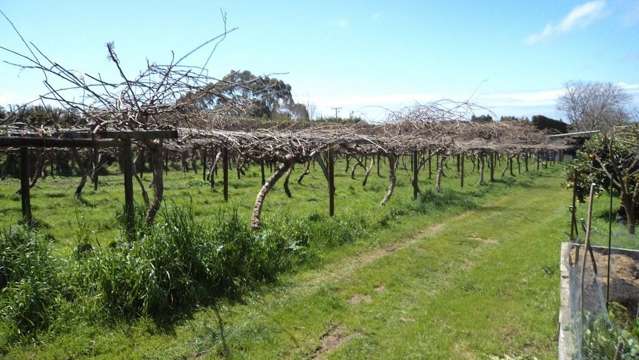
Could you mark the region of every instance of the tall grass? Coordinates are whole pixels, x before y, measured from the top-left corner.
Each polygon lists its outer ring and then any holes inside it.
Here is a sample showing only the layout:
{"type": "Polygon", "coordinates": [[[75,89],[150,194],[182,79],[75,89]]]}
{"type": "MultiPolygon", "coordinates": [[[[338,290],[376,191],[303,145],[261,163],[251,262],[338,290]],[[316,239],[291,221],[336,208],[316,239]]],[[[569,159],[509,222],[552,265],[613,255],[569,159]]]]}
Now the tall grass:
{"type": "Polygon", "coordinates": [[[0,232],[0,317],[2,321],[0,328],[0,341],[4,342],[13,340],[21,335],[26,335],[47,327],[50,319],[48,315],[53,311],[61,294],[61,284],[57,276],[59,264],[49,251],[49,239],[23,226],[17,226],[0,232]]]}
{"type": "Polygon", "coordinates": [[[198,307],[212,303],[221,297],[237,298],[261,284],[276,281],[279,274],[318,259],[324,250],[362,239],[408,214],[421,214],[450,207],[468,209],[476,206],[473,200],[451,190],[442,193],[426,192],[415,202],[405,203],[365,213],[350,213],[334,218],[315,213],[305,217],[288,216],[283,214],[267,218],[263,229],[254,232],[236,211],[221,212],[207,221],[196,221],[191,208],[168,204],[164,207],[156,224],[149,226],[144,225],[142,212],[136,217],[137,231],[132,238],[123,231],[108,244],[98,244],[89,227],[80,218],[77,222],[76,249],[69,258],[57,258],[50,254],[49,240],[37,231],[15,226],[0,234],[0,311],[2,322],[0,328],[0,351],[18,339],[31,338],[45,328],[54,333],[64,332],[74,324],[119,321],[147,317],[169,323],[198,307]]]}
{"type": "Polygon", "coordinates": [[[55,258],[50,251],[49,240],[37,231],[20,226],[12,227],[0,234],[0,313],[2,317],[0,349],[19,339],[52,326],[57,331],[62,331],[72,322],[108,321],[149,316],[161,321],[169,321],[198,306],[208,304],[220,297],[235,298],[263,283],[275,281],[279,274],[315,257],[320,248],[351,242],[363,233],[364,220],[359,218],[358,223],[319,216],[300,219],[283,217],[269,221],[262,231],[254,231],[234,212],[221,212],[211,222],[196,222],[190,208],[168,205],[164,209],[158,222],[152,226],[144,226],[141,222],[133,240],[124,233],[105,247],[93,242],[89,226],[78,220],[76,249],[69,259],[55,258]]]}

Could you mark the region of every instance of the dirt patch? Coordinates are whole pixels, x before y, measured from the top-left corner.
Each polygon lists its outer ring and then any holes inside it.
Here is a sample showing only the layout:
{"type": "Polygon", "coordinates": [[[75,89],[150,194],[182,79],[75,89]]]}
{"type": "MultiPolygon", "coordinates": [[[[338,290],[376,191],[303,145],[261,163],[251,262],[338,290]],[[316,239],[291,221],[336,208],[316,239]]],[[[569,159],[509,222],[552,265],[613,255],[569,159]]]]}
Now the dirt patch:
{"type": "Polygon", "coordinates": [[[376,292],[381,293],[385,291],[385,286],[382,284],[379,285],[374,288],[374,289],[376,292]]]}
{"type": "Polygon", "coordinates": [[[313,353],[311,357],[313,359],[321,359],[325,358],[330,353],[342,345],[350,340],[358,334],[354,333],[349,334],[345,328],[341,326],[333,325],[320,337],[320,344],[317,348],[313,353]]]}
{"type": "MultiPolygon", "coordinates": [[[[639,253],[634,254],[629,252],[625,253],[615,253],[614,248],[610,259],[610,292],[611,300],[619,303],[625,306],[631,313],[635,313],[639,305],[639,253]]],[[[606,287],[608,282],[607,275],[608,257],[606,248],[594,248],[593,253],[597,268],[597,282],[601,285],[603,294],[606,294],[606,287]]],[[[586,263],[587,274],[591,274],[594,272],[590,255],[588,255],[586,263]]],[[[571,262],[575,263],[577,254],[575,247],[571,251],[571,262]]],[[[583,259],[584,253],[580,248],[579,257],[580,262],[583,259]]],[[[587,303],[590,296],[595,296],[590,294],[585,297],[587,303]]]]}
{"type": "Polygon", "coordinates": [[[473,234],[468,238],[471,240],[479,242],[483,244],[492,245],[497,245],[499,242],[497,240],[491,239],[485,239],[478,236],[478,234],[473,234]]]}
{"type": "Polygon", "coordinates": [[[362,303],[369,304],[373,301],[372,300],[371,296],[367,295],[359,294],[355,294],[349,299],[348,303],[352,305],[357,305],[362,303]]]}

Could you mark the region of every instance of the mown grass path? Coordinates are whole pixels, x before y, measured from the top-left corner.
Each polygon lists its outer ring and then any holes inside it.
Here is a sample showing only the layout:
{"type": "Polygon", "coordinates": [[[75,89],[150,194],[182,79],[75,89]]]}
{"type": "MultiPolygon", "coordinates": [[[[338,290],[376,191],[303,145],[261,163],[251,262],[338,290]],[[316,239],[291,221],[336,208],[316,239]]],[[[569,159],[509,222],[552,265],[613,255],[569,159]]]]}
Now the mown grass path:
{"type": "MultiPolygon", "coordinates": [[[[391,244],[346,258],[315,272],[300,274],[283,287],[246,305],[225,307],[220,312],[225,335],[223,339],[218,335],[202,340],[216,345],[193,355],[208,357],[229,355],[235,358],[394,358],[465,359],[486,358],[492,355],[527,355],[550,359],[555,358],[558,300],[558,248],[564,235],[569,195],[561,190],[557,177],[538,178],[527,187],[513,187],[512,191],[497,200],[422,229],[391,244]]],[[[218,324],[211,324],[212,334],[219,334],[218,324]]]]}
{"type": "MultiPolygon", "coordinates": [[[[277,285],[259,292],[241,304],[226,303],[202,309],[182,324],[166,332],[150,331],[139,323],[127,329],[119,327],[107,334],[84,334],[85,338],[98,337],[96,346],[82,355],[104,357],[193,358],[276,359],[284,358],[389,359],[481,359],[506,355],[545,359],[556,358],[559,243],[567,237],[569,193],[561,189],[559,175],[547,175],[514,186],[496,196],[481,201],[476,209],[423,221],[425,225],[397,229],[395,236],[370,246],[345,249],[343,256],[335,256],[323,266],[288,275],[277,285]]],[[[75,346],[69,338],[54,346],[39,346],[40,355],[55,357],[65,356],[52,347],[75,346]]],[[[22,356],[30,357],[28,350],[22,356]]]]}

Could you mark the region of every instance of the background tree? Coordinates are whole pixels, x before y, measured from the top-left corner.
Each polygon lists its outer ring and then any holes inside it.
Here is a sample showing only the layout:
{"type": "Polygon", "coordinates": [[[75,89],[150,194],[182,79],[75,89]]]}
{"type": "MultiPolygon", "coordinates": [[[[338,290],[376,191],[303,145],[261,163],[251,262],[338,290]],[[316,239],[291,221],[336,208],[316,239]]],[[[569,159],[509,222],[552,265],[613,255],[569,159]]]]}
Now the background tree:
{"type": "Polygon", "coordinates": [[[472,115],[471,118],[471,122],[485,123],[489,122],[493,122],[493,119],[491,115],[483,115],[475,116],[477,115],[472,115]]]}
{"type": "Polygon", "coordinates": [[[199,108],[241,116],[273,118],[277,116],[285,116],[297,120],[306,120],[310,117],[304,105],[295,103],[291,91],[291,86],[281,80],[267,76],[257,76],[248,71],[237,71],[233,70],[221,79],[204,87],[197,93],[188,94],[185,99],[192,97],[198,98],[199,108]],[[198,93],[207,95],[200,97],[198,93]]]}
{"type": "Polygon", "coordinates": [[[597,130],[606,131],[617,125],[621,125],[626,123],[630,120],[631,116],[629,108],[632,98],[626,91],[619,86],[613,83],[591,82],[571,82],[566,85],[566,93],[559,98],[557,106],[559,110],[565,113],[572,127],[576,130],[584,131],[589,130],[597,130]]]}
{"type": "Polygon", "coordinates": [[[621,202],[620,212],[624,215],[628,231],[634,235],[639,209],[639,126],[630,128],[626,128],[621,131],[617,131],[612,135],[597,135],[588,140],[577,154],[576,158],[568,172],[568,179],[573,182],[576,176],[577,193],[582,199],[591,183],[598,184],[600,190],[607,189],[611,183],[613,191],[618,194],[621,202]]]}
{"type": "Polygon", "coordinates": [[[534,115],[532,118],[532,125],[536,127],[537,129],[542,130],[546,130],[552,133],[566,133],[568,130],[568,124],[564,123],[563,121],[557,120],[547,117],[543,115],[534,115]]]}
{"type": "Polygon", "coordinates": [[[508,116],[501,116],[500,118],[500,122],[529,122],[529,119],[526,117],[508,116]]]}

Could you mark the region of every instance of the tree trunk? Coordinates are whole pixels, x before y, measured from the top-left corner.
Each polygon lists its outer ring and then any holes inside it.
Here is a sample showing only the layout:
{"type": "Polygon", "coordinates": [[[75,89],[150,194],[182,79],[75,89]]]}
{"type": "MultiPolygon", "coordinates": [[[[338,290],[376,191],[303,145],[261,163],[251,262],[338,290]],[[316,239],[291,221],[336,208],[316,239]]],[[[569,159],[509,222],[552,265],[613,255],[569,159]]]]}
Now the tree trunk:
{"type": "Polygon", "coordinates": [[[431,150],[428,150],[428,178],[431,179],[432,179],[432,155],[431,150]]]}
{"type": "Polygon", "coordinates": [[[367,183],[368,179],[374,165],[374,161],[371,160],[371,162],[366,171],[364,177],[362,184],[363,187],[365,187],[367,183]]]}
{"type": "Polygon", "coordinates": [[[484,170],[485,162],[484,155],[480,153],[478,161],[479,163],[479,173],[480,177],[479,182],[480,185],[484,185],[484,170]]]}
{"type": "Polygon", "coordinates": [[[387,156],[389,164],[389,183],[386,194],[380,204],[382,206],[386,204],[392,195],[394,191],[396,184],[396,172],[397,158],[394,154],[390,154],[387,156]]]}
{"type": "Polygon", "coordinates": [[[419,174],[419,159],[417,151],[413,151],[412,154],[412,158],[411,160],[413,176],[412,175],[413,196],[413,200],[417,199],[419,193],[420,193],[418,176],[419,174]]]}
{"type": "Polygon", "coordinates": [[[268,193],[273,187],[278,180],[287,172],[292,165],[292,161],[282,164],[269,178],[261,188],[257,196],[255,204],[253,210],[251,220],[251,227],[254,229],[259,229],[261,226],[261,213],[263,205],[265,198],[268,193]]]}
{"type": "Polygon", "coordinates": [[[494,178],[495,172],[496,163],[495,158],[495,153],[491,153],[490,156],[490,161],[489,165],[490,169],[490,181],[493,182],[495,181],[495,176],[494,178]]]}
{"type": "Polygon", "coordinates": [[[289,180],[294,167],[291,165],[286,173],[286,174],[283,186],[286,194],[288,198],[291,198],[292,196],[289,186],[289,180]]]}
{"type": "Polygon", "coordinates": [[[436,183],[436,192],[441,192],[441,182],[443,175],[443,170],[445,158],[445,156],[438,156],[437,166],[436,183]]]}
{"type": "Polygon", "coordinates": [[[152,182],[153,192],[153,200],[148,208],[146,216],[146,223],[151,224],[153,223],[162,203],[164,187],[163,180],[163,175],[162,146],[160,142],[151,142],[148,147],[151,155],[151,162],[153,178],[152,182]]]}
{"type": "Polygon", "coordinates": [[[79,154],[76,148],[72,148],[72,152],[73,158],[76,163],[79,172],[81,176],[80,182],[76,188],[74,195],[76,199],[81,199],[83,188],[85,187],[87,180],[87,172],[83,165],[79,154]]]}
{"type": "Polygon", "coordinates": [[[305,168],[301,175],[299,177],[297,181],[298,184],[301,184],[303,180],[306,175],[310,174],[310,167],[312,160],[309,160],[306,164],[305,168]]]}

